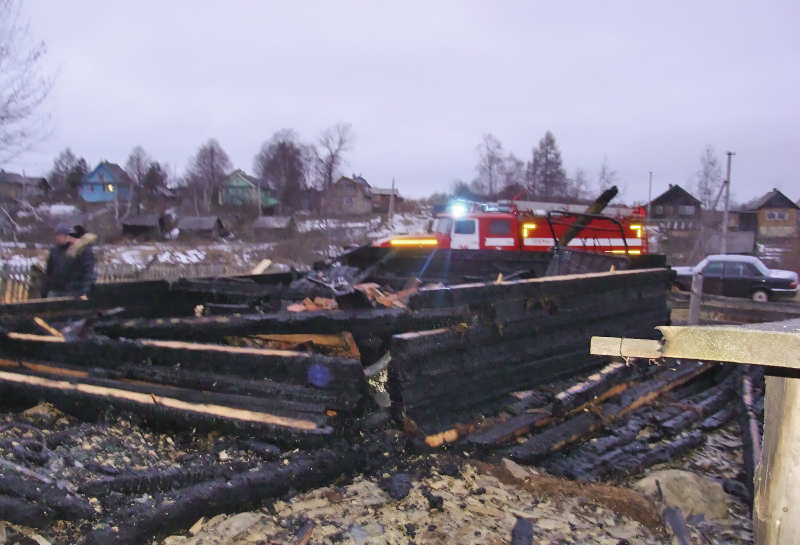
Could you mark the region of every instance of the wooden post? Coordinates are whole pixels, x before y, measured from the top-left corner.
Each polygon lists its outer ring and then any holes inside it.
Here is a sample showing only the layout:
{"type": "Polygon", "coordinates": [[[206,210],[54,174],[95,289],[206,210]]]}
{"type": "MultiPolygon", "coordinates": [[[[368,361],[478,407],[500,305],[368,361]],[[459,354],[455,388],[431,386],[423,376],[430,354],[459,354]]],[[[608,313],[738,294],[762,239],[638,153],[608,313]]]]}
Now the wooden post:
{"type": "Polygon", "coordinates": [[[700,313],[700,307],[703,290],[703,275],[701,271],[697,271],[693,274],[690,292],[689,314],[688,321],[688,325],[699,325],[700,313]]]}
{"type": "Polygon", "coordinates": [[[800,418],[800,319],[743,326],[729,326],[659,327],[665,339],[661,342],[629,339],[594,337],[591,344],[591,354],[652,358],[657,356],[682,359],[767,365],[764,432],[761,461],[756,468],[754,485],[755,493],[753,513],[756,545],[785,545],[796,544],[800,535],[800,418]]]}

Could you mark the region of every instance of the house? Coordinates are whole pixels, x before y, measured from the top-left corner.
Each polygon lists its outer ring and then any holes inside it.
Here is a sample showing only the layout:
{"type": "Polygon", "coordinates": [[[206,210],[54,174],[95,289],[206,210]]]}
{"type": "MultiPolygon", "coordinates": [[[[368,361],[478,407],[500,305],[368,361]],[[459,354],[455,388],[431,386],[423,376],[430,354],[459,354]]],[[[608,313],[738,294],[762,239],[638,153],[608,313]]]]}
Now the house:
{"type": "Polygon", "coordinates": [[[181,237],[188,238],[198,237],[199,238],[211,238],[216,239],[226,235],[227,231],[224,227],[221,220],[218,216],[195,216],[180,218],[177,225],[181,237]]]}
{"type": "Polygon", "coordinates": [[[388,212],[389,210],[392,193],[394,193],[394,201],[395,211],[397,210],[399,202],[400,204],[404,200],[400,195],[398,188],[378,188],[374,187],[371,188],[372,202],[372,210],[376,212],[388,212]]]}
{"type": "Polygon", "coordinates": [[[118,164],[101,161],[96,168],[84,176],[78,192],[85,202],[110,202],[115,200],[128,201],[131,194],[132,181],[128,175],[118,164]]]}
{"type": "Polygon", "coordinates": [[[671,231],[688,231],[700,228],[702,219],[702,202],[680,186],[670,184],[669,189],[650,202],[650,222],[662,225],[671,231]]]}
{"type": "Polygon", "coordinates": [[[161,240],[166,229],[165,218],[157,214],[150,214],[133,217],[123,221],[122,226],[122,231],[124,235],[141,240],[161,240]]]}
{"type": "Polygon", "coordinates": [[[0,197],[7,199],[32,199],[44,197],[51,189],[49,184],[45,178],[39,177],[29,177],[15,173],[0,170],[0,197]]]}
{"type": "Polygon", "coordinates": [[[296,232],[296,222],[292,216],[261,216],[254,221],[251,226],[253,233],[261,239],[278,240],[287,238],[296,232]]]}
{"type": "Polygon", "coordinates": [[[371,188],[367,182],[363,177],[354,175],[352,178],[342,176],[328,189],[325,201],[325,206],[329,211],[347,215],[354,215],[369,214],[372,210],[372,195],[371,188]]]}
{"type": "Polygon", "coordinates": [[[219,193],[219,204],[222,206],[231,206],[238,207],[257,204],[260,197],[261,203],[261,209],[267,209],[276,206],[279,202],[272,197],[270,189],[263,186],[258,179],[246,174],[241,170],[234,170],[221,185],[219,193]]]}
{"type": "Polygon", "coordinates": [[[792,201],[776,188],[761,197],[746,205],[739,211],[740,221],[740,230],[744,231],[755,232],[758,236],[770,238],[791,237],[798,235],[798,204],[792,201]]]}

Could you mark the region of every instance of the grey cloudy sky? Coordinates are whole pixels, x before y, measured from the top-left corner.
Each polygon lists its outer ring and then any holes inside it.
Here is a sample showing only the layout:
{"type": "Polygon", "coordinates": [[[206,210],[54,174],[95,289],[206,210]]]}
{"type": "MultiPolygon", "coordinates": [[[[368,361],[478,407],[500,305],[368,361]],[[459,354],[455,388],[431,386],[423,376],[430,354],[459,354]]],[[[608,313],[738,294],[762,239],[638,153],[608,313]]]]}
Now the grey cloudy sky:
{"type": "Polygon", "coordinates": [[[344,172],[360,173],[374,186],[387,187],[394,177],[402,193],[416,197],[447,190],[454,179],[473,180],[477,158],[475,148],[484,133],[493,133],[507,150],[526,160],[547,129],[554,133],[569,173],[580,166],[595,178],[605,155],[626,188],[625,201],[647,200],[649,171],[653,171],[653,196],[692,177],[706,143],[714,146],[724,167],[725,151],[735,151],[731,188],[741,202],[778,187],[794,200],[800,199],[800,1],[758,2],[740,0],[602,1],[539,2],[437,1],[370,2],[366,1],[73,1],[37,0],[23,7],[33,35],[47,42],[46,66],[59,71],[56,85],[45,106],[55,122],[53,137],[5,168],[34,174],[48,171],[56,154],[67,146],[94,166],[101,158],[123,164],[135,144],[182,173],[190,156],[210,137],[217,138],[236,166],[252,173],[252,161],[261,144],[279,129],[293,128],[304,141],[314,141],[321,130],[337,122],[351,122],[356,140],[344,172]]]}

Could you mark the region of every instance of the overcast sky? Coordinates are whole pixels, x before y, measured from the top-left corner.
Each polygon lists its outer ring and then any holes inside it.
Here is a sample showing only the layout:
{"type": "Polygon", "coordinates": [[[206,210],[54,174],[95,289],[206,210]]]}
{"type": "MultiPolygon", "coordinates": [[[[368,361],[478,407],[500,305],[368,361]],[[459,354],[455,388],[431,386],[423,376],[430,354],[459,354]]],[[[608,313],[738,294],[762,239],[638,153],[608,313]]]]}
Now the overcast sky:
{"type": "Polygon", "coordinates": [[[323,129],[338,122],[351,122],[356,139],[343,171],[362,174],[372,186],[388,187],[393,177],[402,194],[417,197],[448,190],[453,179],[470,181],[475,177],[476,147],[485,132],[498,137],[506,150],[527,161],[546,130],[553,131],[569,174],[580,166],[594,179],[605,156],[625,187],[624,201],[647,200],[649,172],[653,171],[653,198],[674,182],[685,186],[700,166],[699,157],[708,143],[714,146],[724,169],[726,151],[733,151],[732,191],[741,202],[778,187],[795,201],[800,194],[800,3],[723,0],[512,2],[426,0],[397,2],[301,1],[72,1],[38,0],[23,6],[33,36],[47,42],[46,69],[59,71],[55,87],[44,107],[53,117],[53,137],[4,168],[34,174],[48,172],[57,153],[68,146],[94,167],[102,158],[123,165],[133,146],[140,145],[158,161],[170,163],[180,175],[199,146],[214,136],[238,167],[251,174],[253,158],[263,142],[279,129],[293,128],[305,142],[314,141],[323,129]]]}

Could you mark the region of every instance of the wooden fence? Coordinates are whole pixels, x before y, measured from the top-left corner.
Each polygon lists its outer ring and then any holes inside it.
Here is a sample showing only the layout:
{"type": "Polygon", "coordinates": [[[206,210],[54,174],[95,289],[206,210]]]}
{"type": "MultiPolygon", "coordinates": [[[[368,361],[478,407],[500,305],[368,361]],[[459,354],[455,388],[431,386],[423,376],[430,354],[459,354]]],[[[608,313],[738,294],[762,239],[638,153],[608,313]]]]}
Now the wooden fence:
{"type": "MultiPolygon", "coordinates": [[[[217,277],[249,273],[253,266],[248,265],[232,265],[216,263],[193,263],[191,264],[178,264],[145,266],[96,264],[97,283],[109,283],[132,280],[160,280],[175,281],[181,278],[217,277]]],[[[37,276],[43,274],[35,267],[20,265],[5,265],[0,270],[0,304],[20,302],[39,297],[38,288],[40,280],[37,276]]]]}

